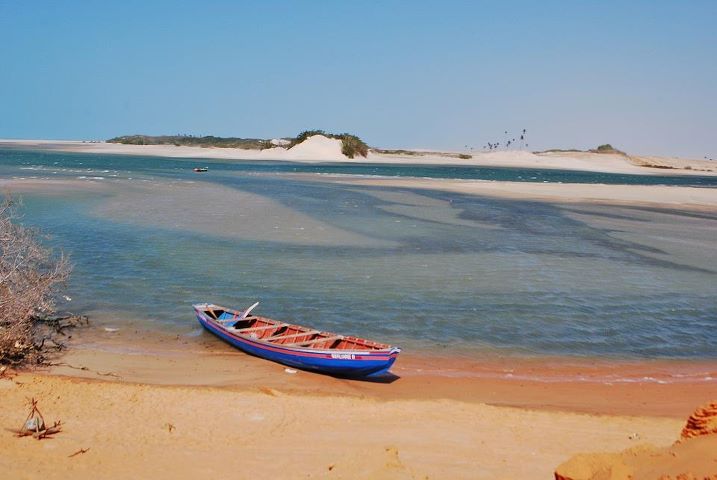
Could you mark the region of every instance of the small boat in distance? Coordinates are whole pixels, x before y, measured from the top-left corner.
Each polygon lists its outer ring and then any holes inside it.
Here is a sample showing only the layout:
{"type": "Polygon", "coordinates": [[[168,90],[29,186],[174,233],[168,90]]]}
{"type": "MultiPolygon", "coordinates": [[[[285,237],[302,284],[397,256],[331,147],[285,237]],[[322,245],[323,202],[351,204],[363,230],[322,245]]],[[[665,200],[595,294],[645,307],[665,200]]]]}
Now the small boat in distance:
{"type": "Polygon", "coordinates": [[[199,304],[193,305],[197,319],[204,328],[225,341],[247,353],[283,364],[305,370],[343,377],[358,377],[377,376],[388,372],[400,352],[400,348],[352,336],[347,336],[326,332],[250,314],[259,302],[246,309],[239,311],[212,304],[199,304]]]}
{"type": "Polygon", "coordinates": [[[207,172],[208,170],[208,168],[206,167],[196,167],[192,169],[194,170],[193,171],[198,173],[203,172],[207,172]]]}

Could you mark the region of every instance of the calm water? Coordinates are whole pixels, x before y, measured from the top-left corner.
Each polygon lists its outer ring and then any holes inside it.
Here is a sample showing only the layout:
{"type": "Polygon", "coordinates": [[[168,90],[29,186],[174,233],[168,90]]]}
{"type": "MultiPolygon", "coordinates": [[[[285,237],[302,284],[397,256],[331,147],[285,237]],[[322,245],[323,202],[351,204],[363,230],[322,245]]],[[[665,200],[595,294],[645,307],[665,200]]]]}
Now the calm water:
{"type": "Polygon", "coordinates": [[[405,348],[513,353],[533,355],[580,355],[623,358],[717,358],[717,214],[631,207],[566,205],[495,199],[427,191],[338,185],[321,179],[296,181],[280,174],[296,172],[470,178],[597,183],[688,184],[716,188],[716,177],[658,177],[502,169],[366,166],[305,166],[252,163],[237,165],[202,160],[211,173],[199,176],[188,171],[192,161],[153,158],[0,151],[0,177],[97,179],[107,190],[24,195],[25,222],[53,233],[52,243],[70,253],[76,268],[70,288],[73,309],[110,316],[115,323],[138,319],[185,334],[195,329],[190,303],[204,301],[243,306],[261,300],[261,314],[345,333],[354,333],[399,344],[405,348]],[[190,182],[210,182],[212,188],[190,182]]]}
{"type": "Polygon", "coordinates": [[[552,169],[525,169],[458,166],[347,164],[302,164],[278,162],[256,162],[230,163],[226,161],[207,159],[177,159],[152,157],[114,155],[94,155],[53,152],[35,152],[22,149],[0,149],[0,175],[6,176],[19,174],[42,177],[64,175],[72,177],[87,175],[115,178],[137,177],[142,175],[180,177],[193,177],[189,164],[210,167],[209,178],[216,173],[236,172],[241,173],[308,173],[435,178],[476,179],[504,181],[587,183],[645,185],[671,185],[717,187],[717,176],[655,176],[572,171],[552,169]]]}

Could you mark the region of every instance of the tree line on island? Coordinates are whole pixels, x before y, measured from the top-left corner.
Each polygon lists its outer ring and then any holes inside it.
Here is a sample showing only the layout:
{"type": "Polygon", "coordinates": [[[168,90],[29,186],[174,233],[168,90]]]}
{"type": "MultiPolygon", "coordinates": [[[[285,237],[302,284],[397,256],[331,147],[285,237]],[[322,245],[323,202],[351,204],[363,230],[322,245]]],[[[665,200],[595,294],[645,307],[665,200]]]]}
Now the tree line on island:
{"type": "Polygon", "coordinates": [[[286,137],[272,140],[268,139],[207,136],[198,136],[185,134],[153,136],[149,135],[128,135],[111,138],[106,142],[133,145],[164,145],[224,148],[236,148],[254,150],[261,150],[275,148],[282,148],[289,149],[300,144],[312,136],[320,135],[330,138],[340,140],[342,144],[341,152],[349,158],[362,157],[367,157],[370,150],[378,154],[391,155],[401,155],[420,156],[437,153],[443,156],[453,157],[463,159],[471,159],[473,155],[451,152],[430,152],[396,149],[384,149],[368,146],[359,136],[348,133],[330,133],[320,129],[304,130],[294,137],[286,137]]]}
{"type": "MultiPolygon", "coordinates": [[[[294,137],[286,137],[278,139],[268,139],[208,136],[198,136],[186,134],[152,136],[148,135],[128,135],[111,138],[106,142],[133,145],[162,145],[189,146],[209,148],[235,148],[253,150],[262,150],[274,148],[290,149],[313,136],[319,135],[341,141],[341,152],[349,158],[362,157],[367,157],[369,151],[385,155],[416,156],[437,155],[462,159],[471,159],[473,155],[466,153],[421,151],[402,149],[386,149],[370,147],[360,138],[356,135],[348,133],[331,133],[318,129],[304,130],[294,137]]],[[[512,134],[509,130],[504,131],[504,138],[487,142],[481,149],[486,152],[505,151],[515,149],[523,150],[528,148],[526,128],[512,134]]],[[[587,150],[569,149],[551,149],[533,153],[582,152],[625,155],[625,153],[613,147],[609,144],[603,144],[594,149],[587,150]]],[[[474,147],[465,144],[466,150],[473,151],[474,147]]]]}
{"type": "Polygon", "coordinates": [[[199,136],[181,134],[156,136],[144,135],[135,135],[121,136],[110,139],[106,142],[113,143],[136,145],[163,145],[229,148],[237,148],[253,150],[261,150],[273,148],[291,148],[316,135],[320,135],[330,138],[340,140],[342,144],[341,152],[349,158],[354,158],[358,156],[367,157],[369,149],[368,145],[356,135],[345,133],[336,134],[317,129],[301,131],[296,137],[284,138],[277,140],[233,137],[199,136]]]}

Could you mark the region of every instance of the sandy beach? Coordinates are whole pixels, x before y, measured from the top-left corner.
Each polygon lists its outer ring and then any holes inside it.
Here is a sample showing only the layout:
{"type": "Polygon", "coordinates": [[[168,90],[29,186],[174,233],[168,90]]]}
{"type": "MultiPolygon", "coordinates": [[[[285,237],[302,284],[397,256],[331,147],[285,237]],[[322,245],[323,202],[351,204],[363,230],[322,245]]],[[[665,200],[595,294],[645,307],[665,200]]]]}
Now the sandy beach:
{"type": "Polygon", "coordinates": [[[634,438],[660,445],[670,443],[682,427],[682,419],[623,416],[606,416],[495,407],[488,405],[447,400],[406,399],[381,401],[343,396],[288,395],[269,387],[255,392],[239,392],[224,388],[165,386],[101,382],[39,375],[22,375],[10,380],[0,380],[4,407],[0,413],[0,422],[7,428],[22,423],[30,396],[38,400],[43,414],[50,421],[61,420],[65,428],[53,438],[39,442],[31,438],[17,439],[6,431],[0,438],[0,445],[5,453],[0,463],[5,478],[95,478],[99,472],[111,472],[111,477],[195,478],[199,477],[266,478],[422,479],[427,478],[549,478],[555,466],[574,453],[599,449],[621,449],[635,444],[634,438]],[[86,453],[71,456],[84,448],[86,453]]]}
{"type": "MultiPolygon", "coordinates": [[[[0,412],[3,478],[95,478],[98,471],[108,474],[104,478],[194,478],[212,476],[219,478],[465,479],[550,478],[557,466],[576,454],[596,451],[615,452],[647,443],[664,448],[674,443],[688,415],[698,406],[714,399],[717,364],[712,361],[621,361],[574,357],[442,357],[434,353],[404,353],[395,367],[390,382],[359,382],[287,370],[282,366],[245,355],[209,336],[198,341],[143,328],[104,329],[115,324],[99,318],[92,327],[74,332],[70,350],[53,360],[53,367],[4,375],[0,382],[4,408],[0,412]],[[27,414],[29,398],[35,398],[47,421],[61,420],[64,430],[50,439],[15,438],[7,429],[18,428],[27,414]]],[[[210,230],[218,237],[256,242],[277,240],[287,245],[321,244],[326,246],[390,248],[394,245],[335,227],[264,196],[197,180],[137,183],[90,179],[7,178],[0,180],[2,189],[48,197],[84,192],[112,200],[94,206],[91,214],[123,222],[199,233],[210,230]],[[324,232],[318,241],[306,233],[324,232]],[[185,215],[191,205],[193,217],[185,215]]],[[[416,196],[417,191],[451,192],[478,197],[525,200],[570,206],[602,205],[656,208],[667,226],[683,225],[692,232],[690,240],[661,234],[655,241],[660,248],[710,251],[711,220],[700,220],[699,212],[713,213],[717,207],[715,189],[671,186],[535,183],[405,178],[355,178],[339,175],[279,174],[284,179],[360,187],[381,200],[396,198],[398,212],[468,226],[480,224],[450,215],[448,202],[416,196]],[[696,216],[677,219],[669,213],[676,209],[696,216]]],[[[577,167],[575,155],[511,155],[511,166],[550,168],[570,167],[627,173],[647,171],[618,157],[588,154],[577,167]]],[[[187,152],[185,147],[143,147],[77,143],[34,147],[71,151],[151,155],[175,153],[179,156],[222,155],[233,152],[187,152]]],[[[647,227],[636,220],[611,220],[610,228],[623,221],[621,234],[661,227],[653,218],[647,227]]],[[[501,154],[477,158],[486,165],[501,161],[501,154]]],[[[685,265],[700,266],[700,257],[686,256],[685,265]]],[[[453,164],[456,158],[433,159],[453,164]]],[[[330,151],[324,161],[337,161],[330,151]]],[[[576,219],[586,212],[570,212],[576,219]]],[[[655,169],[659,175],[674,170],[655,169]]]]}
{"type": "MultiPolygon", "coordinates": [[[[717,190],[707,188],[679,187],[656,185],[622,185],[514,182],[502,182],[478,180],[378,178],[350,178],[346,176],[335,176],[325,175],[320,178],[312,177],[312,181],[329,182],[351,185],[406,188],[424,190],[433,190],[499,198],[522,199],[562,203],[572,203],[579,202],[614,205],[646,205],[695,209],[703,209],[713,211],[717,206],[717,190]]],[[[296,178],[308,179],[310,176],[295,174],[296,178]]]]}
{"type": "Polygon", "coordinates": [[[268,388],[299,396],[342,396],[381,401],[419,399],[429,401],[448,400],[471,403],[483,403],[497,406],[598,414],[682,418],[698,404],[710,400],[717,376],[717,363],[710,361],[642,360],[605,360],[575,357],[521,357],[490,354],[463,356],[414,351],[405,352],[391,371],[395,375],[378,382],[348,380],[302,372],[288,373],[284,366],[247,355],[209,335],[202,335],[199,340],[142,326],[139,320],[118,329],[116,321],[98,317],[91,326],[73,332],[72,348],[51,362],[56,364],[42,373],[71,377],[169,386],[174,385],[229,388],[241,392],[268,388]]]}
{"type": "Polygon", "coordinates": [[[96,478],[101,471],[104,478],[147,477],[188,479],[207,476],[222,478],[461,479],[551,478],[555,468],[579,452],[614,451],[651,445],[665,448],[674,442],[693,408],[713,398],[716,369],[714,362],[610,362],[590,360],[494,358],[463,360],[406,355],[397,363],[392,380],[377,383],[340,379],[298,371],[243,354],[210,336],[199,344],[157,332],[150,335],[143,329],[106,329],[100,324],[73,331],[72,349],[51,361],[55,366],[34,372],[5,372],[0,381],[2,399],[0,447],[5,453],[0,461],[4,478],[96,478]],[[61,421],[63,430],[49,439],[17,438],[8,430],[21,426],[33,397],[48,422],[61,421]]]}
{"type": "Polygon", "coordinates": [[[459,152],[453,152],[449,155],[439,152],[415,150],[416,155],[376,153],[373,149],[366,158],[358,156],[352,159],[341,154],[341,141],[317,135],[290,149],[276,148],[261,150],[252,150],[232,148],[210,148],[164,145],[132,145],[98,142],[40,140],[0,140],[0,146],[30,148],[43,150],[82,153],[155,156],[174,158],[185,158],[233,160],[258,160],[312,163],[325,162],[389,164],[450,165],[521,168],[553,169],[628,174],[671,175],[717,175],[717,164],[713,161],[631,155],[603,154],[584,152],[556,152],[536,153],[518,150],[487,152],[468,152],[473,158],[465,159],[458,158],[459,152]]]}
{"type": "MultiPolygon", "coordinates": [[[[111,477],[195,478],[208,475],[238,478],[436,479],[550,478],[556,466],[578,452],[615,451],[647,443],[665,447],[673,442],[691,411],[714,394],[714,384],[698,380],[664,384],[639,377],[684,370],[680,365],[623,365],[618,371],[635,375],[634,382],[611,383],[604,380],[615,367],[579,361],[572,365],[543,361],[509,362],[514,377],[505,377],[505,364],[474,362],[475,378],[430,372],[431,360],[408,357],[393,369],[398,378],[389,383],[356,382],[301,372],[287,373],[283,366],[249,357],[211,338],[203,351],[185,351],[180,343],[153,336],[155,351],[140,332],[115,339],[116,345],[135,345],[135,353],[83,347],[71,350],[49,371],[0,378],[4,408],[0,412],[0,423],[5,428],[17,428],[26,414],[28,398],[36,398],[47,421],[62,420],[64,430],[50,439],[15,438],[8,431],[0,437],[0,447],[5,451],[0,467],[8,478],[63,478],[70,472],[74,478],[96,478],[97,471],[112,472],[111,477]],[[586,381],[564,380],[580,372],[586,375],[586,381]]],[[[703,372],[715,365],[698,366],[703,372]]]]}

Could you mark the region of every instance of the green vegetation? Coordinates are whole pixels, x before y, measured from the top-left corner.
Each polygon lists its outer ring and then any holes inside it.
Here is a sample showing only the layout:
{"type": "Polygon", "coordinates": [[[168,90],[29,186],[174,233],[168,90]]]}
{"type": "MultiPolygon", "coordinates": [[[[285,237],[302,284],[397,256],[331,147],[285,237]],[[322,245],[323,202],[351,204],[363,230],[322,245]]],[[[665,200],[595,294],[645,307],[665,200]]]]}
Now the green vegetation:
{"type": "MultiPolygon", "coordinates": [[[[106,142],[113,143],[136,145],[163,145],[229,148],[237,148],[255,150],[261,150],[276,147],[270,140],[246,138],[184,135],[162,136],[136,135],[129,135],[112,138],[106,142]]],[[[368,151],[368,145],[355,135],[345,133],[339,134],[327,133],[322,130],[307,130],[300,133],[294,138],[290,139],[286,148],[291,148],[301,143],[310,137],[316,135],[321,135],[342,141],[342,153],[351,159],[357,156],[367,157],[368,151]]]]}
{"type": "Polygon", "coordinates": [[[613,147],[609,144],[603,144],[594,149],[587,150],[571,149],[549,149],[541,151],[536,151],[532,153],[538,154],[545,153],[584,153],[591,152],[589,153],[609,154],[626,155],[625,153],[613,147]]]}
{"type": "Polygon", "coordinates": [[[290,149],[308,139],[309,137],[317,135],[321,135],[329,137],[323,130],[316,129],[311,130],[307,130],[300,132],[297,136],[290,140],[290,142],[286,147],[290,149]]]}
{"type": "Polygon", "coordinates": [[[368,146],[356,135],[346,133],[338,134],[328,133],[322,130],[315,129],[313,130],[307,130],[300,133],[289,143],[288,148],[291,148],[301,143],[312,136],[321,135],[330,138],[337,139],[342,141],[342,153],[348,157],[353,159],[356,155],[366,157],[368,154],[368,146]]]}
{"type": "Polygon", "coordinates": [[[625,155],[625,153],[617,149],[616,149],[609,144],[604,144],[599,146],[595,149],[591,149],[590,152],[594,153],[607,154],[614,154],[625,155]]]}
{"type": "Polygon", "coordinates": [[[537,154],[542,153],[569,153],[584,152],[583,150],[573,149],[550,149],[546,150],[533,152],[537,154]]]}
{"type": "Polygon", "coordinates": [[[358,137],[354,135],[346,133],[338,135],[342,142],[342,153],[349,158],[353,158],[358,155],[364,157],[368,156],[368,146],[358,137]]]}
{"type": "Polygon", "coordinates": [[[421,156],[425,155],[425,152],[413,151],[409,150],[397,149],[386,149],[372,148],[371,150],[378,154],[391,155],[402,155],[417,156],[421,156]]]}
{"type": "Polygon", "coordinates": [[[418,151],[399,149],[386,149],[372,148],[371,150],[377,154],[388,155],[420,156],[433,155],[445,157],[464,159],[470,159],[474,157],[470,154],[458,153],[454,153],[435,151],[418,151]]]}
{"type": "Polygon", "coordinates": [[[232,137],[226,137],[204,136],[200,137],[189,135],[161,136],[137,135],[131,135],[127,136],[119,136],[106,141],[110,143],[115,143],[137,145],[163,145],[186,146],[213,147],[226,148],[238,148],[256,150],[260,150],[274,147],[270,140],[256,139],[248,139],[232,137]]]}

